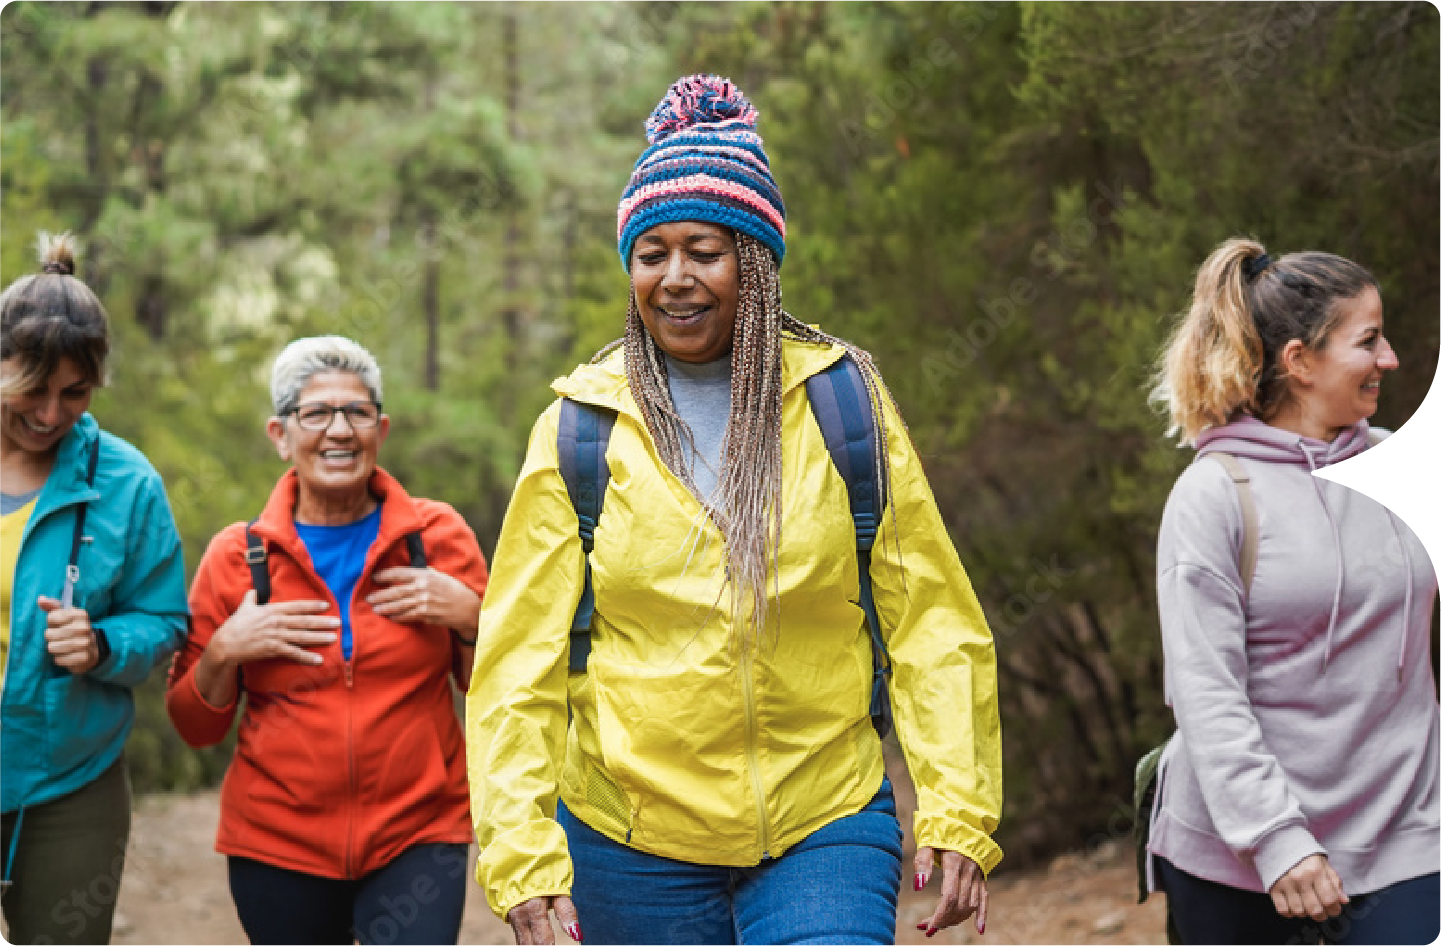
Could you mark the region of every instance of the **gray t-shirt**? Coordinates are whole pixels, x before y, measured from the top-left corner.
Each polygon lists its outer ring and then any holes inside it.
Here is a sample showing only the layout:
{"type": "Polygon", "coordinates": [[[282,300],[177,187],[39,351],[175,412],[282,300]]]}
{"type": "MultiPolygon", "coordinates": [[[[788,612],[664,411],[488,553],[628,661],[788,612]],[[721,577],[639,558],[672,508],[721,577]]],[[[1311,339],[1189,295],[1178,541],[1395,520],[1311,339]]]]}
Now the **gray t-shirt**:
{"type": "Polygon", "coordinates": [[[7,516],[23,507],[37,497],[42,490],[38,488],[26,493],[16,494],[0,492],[0,516],[7,516]]]}
{"type": "Polygon", "coordinates": [[[717,486],[721,464],[721,449],[731,405],[731,359],[729,355],[713,362],[698,364],[677,361],[666,355],[669,392],[678,414],[693,431],[695,450],[682,438],[685,458],[701,496],[709,499],[717,486]]]}

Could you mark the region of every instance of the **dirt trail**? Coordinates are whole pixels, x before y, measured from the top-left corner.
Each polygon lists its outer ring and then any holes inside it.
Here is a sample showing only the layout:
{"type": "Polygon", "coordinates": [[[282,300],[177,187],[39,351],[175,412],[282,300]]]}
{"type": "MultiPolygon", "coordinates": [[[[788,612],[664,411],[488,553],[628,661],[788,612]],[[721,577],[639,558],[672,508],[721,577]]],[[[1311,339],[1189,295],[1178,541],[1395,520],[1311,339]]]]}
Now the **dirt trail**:
{"type": "MultiPolygon", "coordinates": [[[[1164,943],[1164,897],[1153,898],[1142,907],[1134,903],[1134,873],[1129,845],[1108,842],[1089,853],[1058,856],[1046,869],[997,873],[991,880],[991,915],[984,938],[976,935],[972,925],[945,931],[928,941],[913,927],[931,913],[933,895],[903,891],[898,920],[899,943],[1164,943]]],[[[246,944],[229,895],[224,858],[212,850],[218,815],[218,793],[203,792],[190,795],[155,795],[138,798],[127,866],[119,900],[114,942],[121,944],[246,944]]],[[[513,944],[508,926],[491,915],[477,886],[470,882],[460,942],[468,944],[513,944]]],[[[903,823],[909,824],[909,793],[897,788],[903,823]]]]}

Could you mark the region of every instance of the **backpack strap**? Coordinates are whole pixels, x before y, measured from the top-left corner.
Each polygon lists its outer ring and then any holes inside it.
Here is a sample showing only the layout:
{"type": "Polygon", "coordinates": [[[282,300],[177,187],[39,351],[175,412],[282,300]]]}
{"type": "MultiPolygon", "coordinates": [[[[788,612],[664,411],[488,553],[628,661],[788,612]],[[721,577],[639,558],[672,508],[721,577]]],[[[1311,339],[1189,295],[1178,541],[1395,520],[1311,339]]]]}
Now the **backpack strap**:
{"type": "Polygon", "coordinates": [[[428,561],[421,532],[417,531],[406,534],[405,539],[411,567],[422,569],[428,567],[428,561]]]}
{"type": "Polygon", "coordinates": [[[1206,456],[1216,459],[1226,470],[1235,485],[1240,503],[1243,523],[1243,539],[1239,565],[1244,589],[1249,596],[1256,566],[1258,551],[1258,516],[1249,476],[1237,458],[1231,454],[1220,451],[1210,451],[1206,456]]]}
{"type": "MultiPolygon", "coordinates": [[[[88,502],[78,504],[74,524],[71,549],[66,570],[66,577],[62,595],[62,607],[72,607],[74,590],[80,579],[79,556],[84,539],[83,532],[88,509],[88,502]]],[[[93,489],[98,466],[100,439],[98,434],[90,449],[87,462],[86,485],[93,489]]]]}
{"type": "Polygon", "coordinates": [[[856,536],[860,601],[872,642],[873,674],[870,714],[878,734],[883,737],[892,729],[892,715],[887,686],[891,663],[874,602],[870,572],[870,557],[884,509],[884,465],[877,471],[877,430],[869,392],[854,360],[848,354],[823,371],[807,379],[806,386],[809,402],[835,467],[846,484],[856,536]]]}
{"type": "MultiPolygon", "coordinates": [[[[66,568],[61,600],[62,607],[73,607],[75,589],[80,580],[79,557],[82,546],[86,540],[83,534],[89,502],[77,504],[72,536],[71,549],[66,568]]],[[[100,439],[98,434],[89,449],[86,472],[86,485],[93,489],[98,465],[100,439]]],[[[110,652],[109,644],[103,629],[96,627],[92,629],[96,640],[99,657],[96,666],[108,659],[110,652]]],[[[69,671],[52,661],[50,665],[50,675],[57,678],[69,675],[69,671]]]]}
{"type": "Polygon", "coordinates": [[[615,419],[615,413],[605,408],[566,398],[562,400],[558,435],[559,468],[579,522],[579,532],[585,557],[584,588],[572,622],[569,668],[572,673],[586,673],[591,646],[591,626],[594,610],[594,596],[589,556],[594,546],[594,532],[600,516],[610,475],[606,454],[615,419]]]}
{"type": "MultiPolygon", "coordinates": [[[[268,604],[271,594],[271,585],[268,570],[268,554],[262,539],[253,532],[252,528],[257,520],[251,520],[247,525],[245,531],[246,544],[245,559],[251,575],[252,585],[256,592],[256,604],[263,605],[268,604]]],[[[405,535],[405,540],[411,567],[426,568],[428,563],[421,532],[417,531],[405,535]]]]}
{"type": "Polygon", "coordinates": [[[245,531],[246,544],[245,559],[251,575],[252,585],[256,593],[256,604],[261,605],[268,604],[271,594],[271,587],[267,564],[267,552],[262,539],[253,533],[252,528],[256,519],[247,524],[245,531]]]}

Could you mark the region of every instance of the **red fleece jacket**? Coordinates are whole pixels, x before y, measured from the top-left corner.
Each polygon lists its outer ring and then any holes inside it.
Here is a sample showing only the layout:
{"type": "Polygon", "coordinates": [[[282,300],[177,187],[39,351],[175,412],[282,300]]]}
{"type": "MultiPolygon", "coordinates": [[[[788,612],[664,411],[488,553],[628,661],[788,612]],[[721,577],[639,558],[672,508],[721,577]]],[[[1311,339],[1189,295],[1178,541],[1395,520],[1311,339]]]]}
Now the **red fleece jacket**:
{"type": "MultiPolygon", "coordinates": [[[[364,598],[382,588],[371,576],[385,568],[410,565],[404,536],[421,531],[429,566],[458,579],[483,597],[488,571],[473,531],[447,503],[409,497],[394,478],[377,467],[369,488],[382,502],[381,524],[351,601],[352,657],[347,668],[340,641],[311,649],[324,657],[318,666],[273,658],[244,665],[239,689],[245,696],[236,750],[224,782],[216,850],[293,870],[333,878],[359,878],[385,865],[409,847],[422,843],[466,843],[472,840],[463,739],[451,691],[452,636],[446,628],[400,624],[375,613],[364,598]]],[[[253,582],[245,558],[245,524],[236,522],[211,540],[189,594],[194,628],[171,668],[166,702],[171,719],[186,742],[195,748],[219,743],[233,723],[240,699],[220,708],[208,704],[196,688],[193,669],[215,632],[237,609],[253,582]]],[[[266,543],[273,602],[307,599],[330,600],[332,616],[340,614],[332,594],[317,573],[292,521],[299,481],[292,470],[280,480],[252,531],[266,543]]]]}

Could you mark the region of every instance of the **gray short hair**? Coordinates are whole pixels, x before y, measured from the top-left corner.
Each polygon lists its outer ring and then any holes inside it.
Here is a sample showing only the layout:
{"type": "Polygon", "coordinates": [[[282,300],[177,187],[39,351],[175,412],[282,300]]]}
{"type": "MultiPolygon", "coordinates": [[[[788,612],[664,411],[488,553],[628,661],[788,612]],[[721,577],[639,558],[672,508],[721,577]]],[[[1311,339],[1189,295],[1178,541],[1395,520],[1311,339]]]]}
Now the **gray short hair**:
{"type": "Polygon", "coordinates": [[[300,395],[313,376],[330,371],[354,373],[366,387],[375,403],[381,402],[381,372],[375,358],[359,344],[342,336],[328,335],[298,339],[289,344],[277,358],[272,368],[270,386],[273,409],[278,417],[294,409],[300,395]]]}

